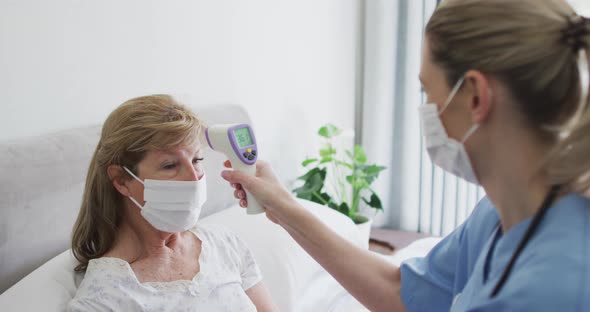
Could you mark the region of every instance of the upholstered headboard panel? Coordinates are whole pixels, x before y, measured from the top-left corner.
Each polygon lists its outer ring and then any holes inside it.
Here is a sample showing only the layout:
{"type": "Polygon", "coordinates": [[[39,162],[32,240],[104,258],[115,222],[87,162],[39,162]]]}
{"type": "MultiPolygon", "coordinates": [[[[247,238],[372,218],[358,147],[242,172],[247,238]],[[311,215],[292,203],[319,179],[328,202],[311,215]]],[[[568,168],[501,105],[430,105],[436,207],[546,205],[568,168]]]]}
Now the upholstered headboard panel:
{"type": "MultiPolygon", "coordinates": [[[[69,248],[71,230],[78,212],[88,166],[100,135],[101,126],[95,125],[18,140],[0,142],[0,294],[5,290],[49,259],[69,248]]],[[[203,210],[203,217],[223,209],[234,203],[231,189],[219,175],[224,157],[206,149],[204,165],[208,176],[208,200],[203,210]]],[[[250,122],[250,118],[242,107],[233,105],[218,105],[192,108],[207,124],[219,123],[250,122]]]]}

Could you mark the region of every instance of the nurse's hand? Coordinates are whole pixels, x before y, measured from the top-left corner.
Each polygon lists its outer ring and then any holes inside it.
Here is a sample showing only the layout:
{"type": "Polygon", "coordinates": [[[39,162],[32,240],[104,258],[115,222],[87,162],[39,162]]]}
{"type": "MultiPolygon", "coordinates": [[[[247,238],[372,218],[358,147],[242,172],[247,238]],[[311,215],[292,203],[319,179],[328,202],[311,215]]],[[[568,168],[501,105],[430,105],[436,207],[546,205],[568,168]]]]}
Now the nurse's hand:
{"type": "MultiPolygon", "coordinates": [[[[226,170],[221,173],[222,177],[229,182],[235,189],[234,196],[240,200],[240,206],[245,208],[247,205],[246,195],[243,189],[247,189],[258,201],[265,209],[266,214],[269,219],[274,222],[280,224],[280,218],[286,214],[288,209],[294,209],[298,206],[292,194],[285,189],[278,179],[269,163],[259,160],[256,164],[256,176],[250,176],[238,171],[234,171],[226,170]]],[[[228,159],[224,164],[226,168],[231,168],[231,164],[228,159]]]]}

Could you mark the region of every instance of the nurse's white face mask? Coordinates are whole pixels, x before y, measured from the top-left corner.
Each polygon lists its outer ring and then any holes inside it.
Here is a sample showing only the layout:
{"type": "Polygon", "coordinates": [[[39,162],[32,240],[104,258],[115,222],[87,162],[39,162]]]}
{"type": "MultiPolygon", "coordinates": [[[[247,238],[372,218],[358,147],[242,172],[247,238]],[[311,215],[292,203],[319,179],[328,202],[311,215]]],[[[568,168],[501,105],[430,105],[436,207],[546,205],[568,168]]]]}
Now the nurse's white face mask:
{"type": "Polygon", "coordinates": [[[126,171],[138,181],[144,185],[144,206],[140,205],[133,197],[129,196],[130,200],[141,209],[141,214],[152,226],[161,231],[173,233],[185,231],[195,226],[199,218],[202,207],[206,200],[206,178],[204,175],[200,180],[192,181],[156,180],[146,179],[142,181],[127,168],[123,167],[126,171]]]}
{"type": "Polygon", "coordinates": [[[456,94],[464,81],[463,76],[456,84],[439,113],[437,105],[433,103],[419,106],[419,112],[421,120],[421,128],[425,141],[427,151],[432,162],[444,170],[474,184],[479,184],[474,171],[469,157],[465,149],[464,144],[471,135],[479,128],[479,124],[475,124],[469,129],[460,142],[449,137],[441,121],[440,116],[445,110],[456,94]]]}

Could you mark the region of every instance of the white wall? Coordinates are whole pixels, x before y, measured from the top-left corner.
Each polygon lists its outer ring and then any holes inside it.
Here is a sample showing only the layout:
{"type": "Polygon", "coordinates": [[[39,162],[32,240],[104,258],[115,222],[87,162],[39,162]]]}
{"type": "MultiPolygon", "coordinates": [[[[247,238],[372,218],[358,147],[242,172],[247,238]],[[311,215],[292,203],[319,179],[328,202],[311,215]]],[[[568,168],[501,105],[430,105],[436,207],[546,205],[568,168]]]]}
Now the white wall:
{"type": "Polygon", "coordinates": [[[0,0],[0,140],[10,139],[92,123],[101,123],[117,105],[132,97],[156,93],[184,94],[201,103],[236,103],[246,106],[253,119],[264,158],[271,159],[286,181],[297,175],[298,165],[305,155],[314,152],[316,139],[315,129],[325,122],[332,122],[346,128],[353,128],[355,37],[357,0],[277,0],[153,1],[0,0]]]}
{"type": "Polygon", "coordinates": [[[588,17],[590,17],[590,1],[586,0],[568,0],[568,1],[574,8],[579,14],[588,17]]]}

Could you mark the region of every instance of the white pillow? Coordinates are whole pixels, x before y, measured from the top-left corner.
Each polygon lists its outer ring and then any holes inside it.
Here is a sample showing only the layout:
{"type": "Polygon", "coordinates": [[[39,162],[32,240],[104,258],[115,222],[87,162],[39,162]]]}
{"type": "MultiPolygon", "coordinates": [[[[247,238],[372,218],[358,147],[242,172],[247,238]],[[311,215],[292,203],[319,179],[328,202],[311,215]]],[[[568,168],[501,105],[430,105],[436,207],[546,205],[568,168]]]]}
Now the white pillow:
{"type": "Polygon", "coordinates": [[[38,268],[0,295],[0,305],[3,311],[64,311],[68,302],[72,299],[83,276],[82,274],[75,274],[73,270],[77,262],[69,250],[67,250],[47,262],[38,268]]]}
{"type": "MultiPolygon", "coordinates": [[[[348,296],[347,292],[280,227],[267,219],[264,214],[252,216],[246,214],[245,209],[235,206],[204,218],[200,222],[210,224],[219,224],[231,229],[245,241],[252,251],[261,269],[265,283],[280,311],[329,311],[333,305],[348,296]]],[[[74,274],[73,270],[77,263],[69,249],[44,264],[9,289],[0,296],[0,305],[3,311],[63,311],[68,302],[73,297],[82,278],[82,274],[74,274]]],[[[355,225],[345,216],[329,208],[307,201],[301,200],[302,205],[308,209],[338,234],[360,246],[360,235],[355,225]]]]}

